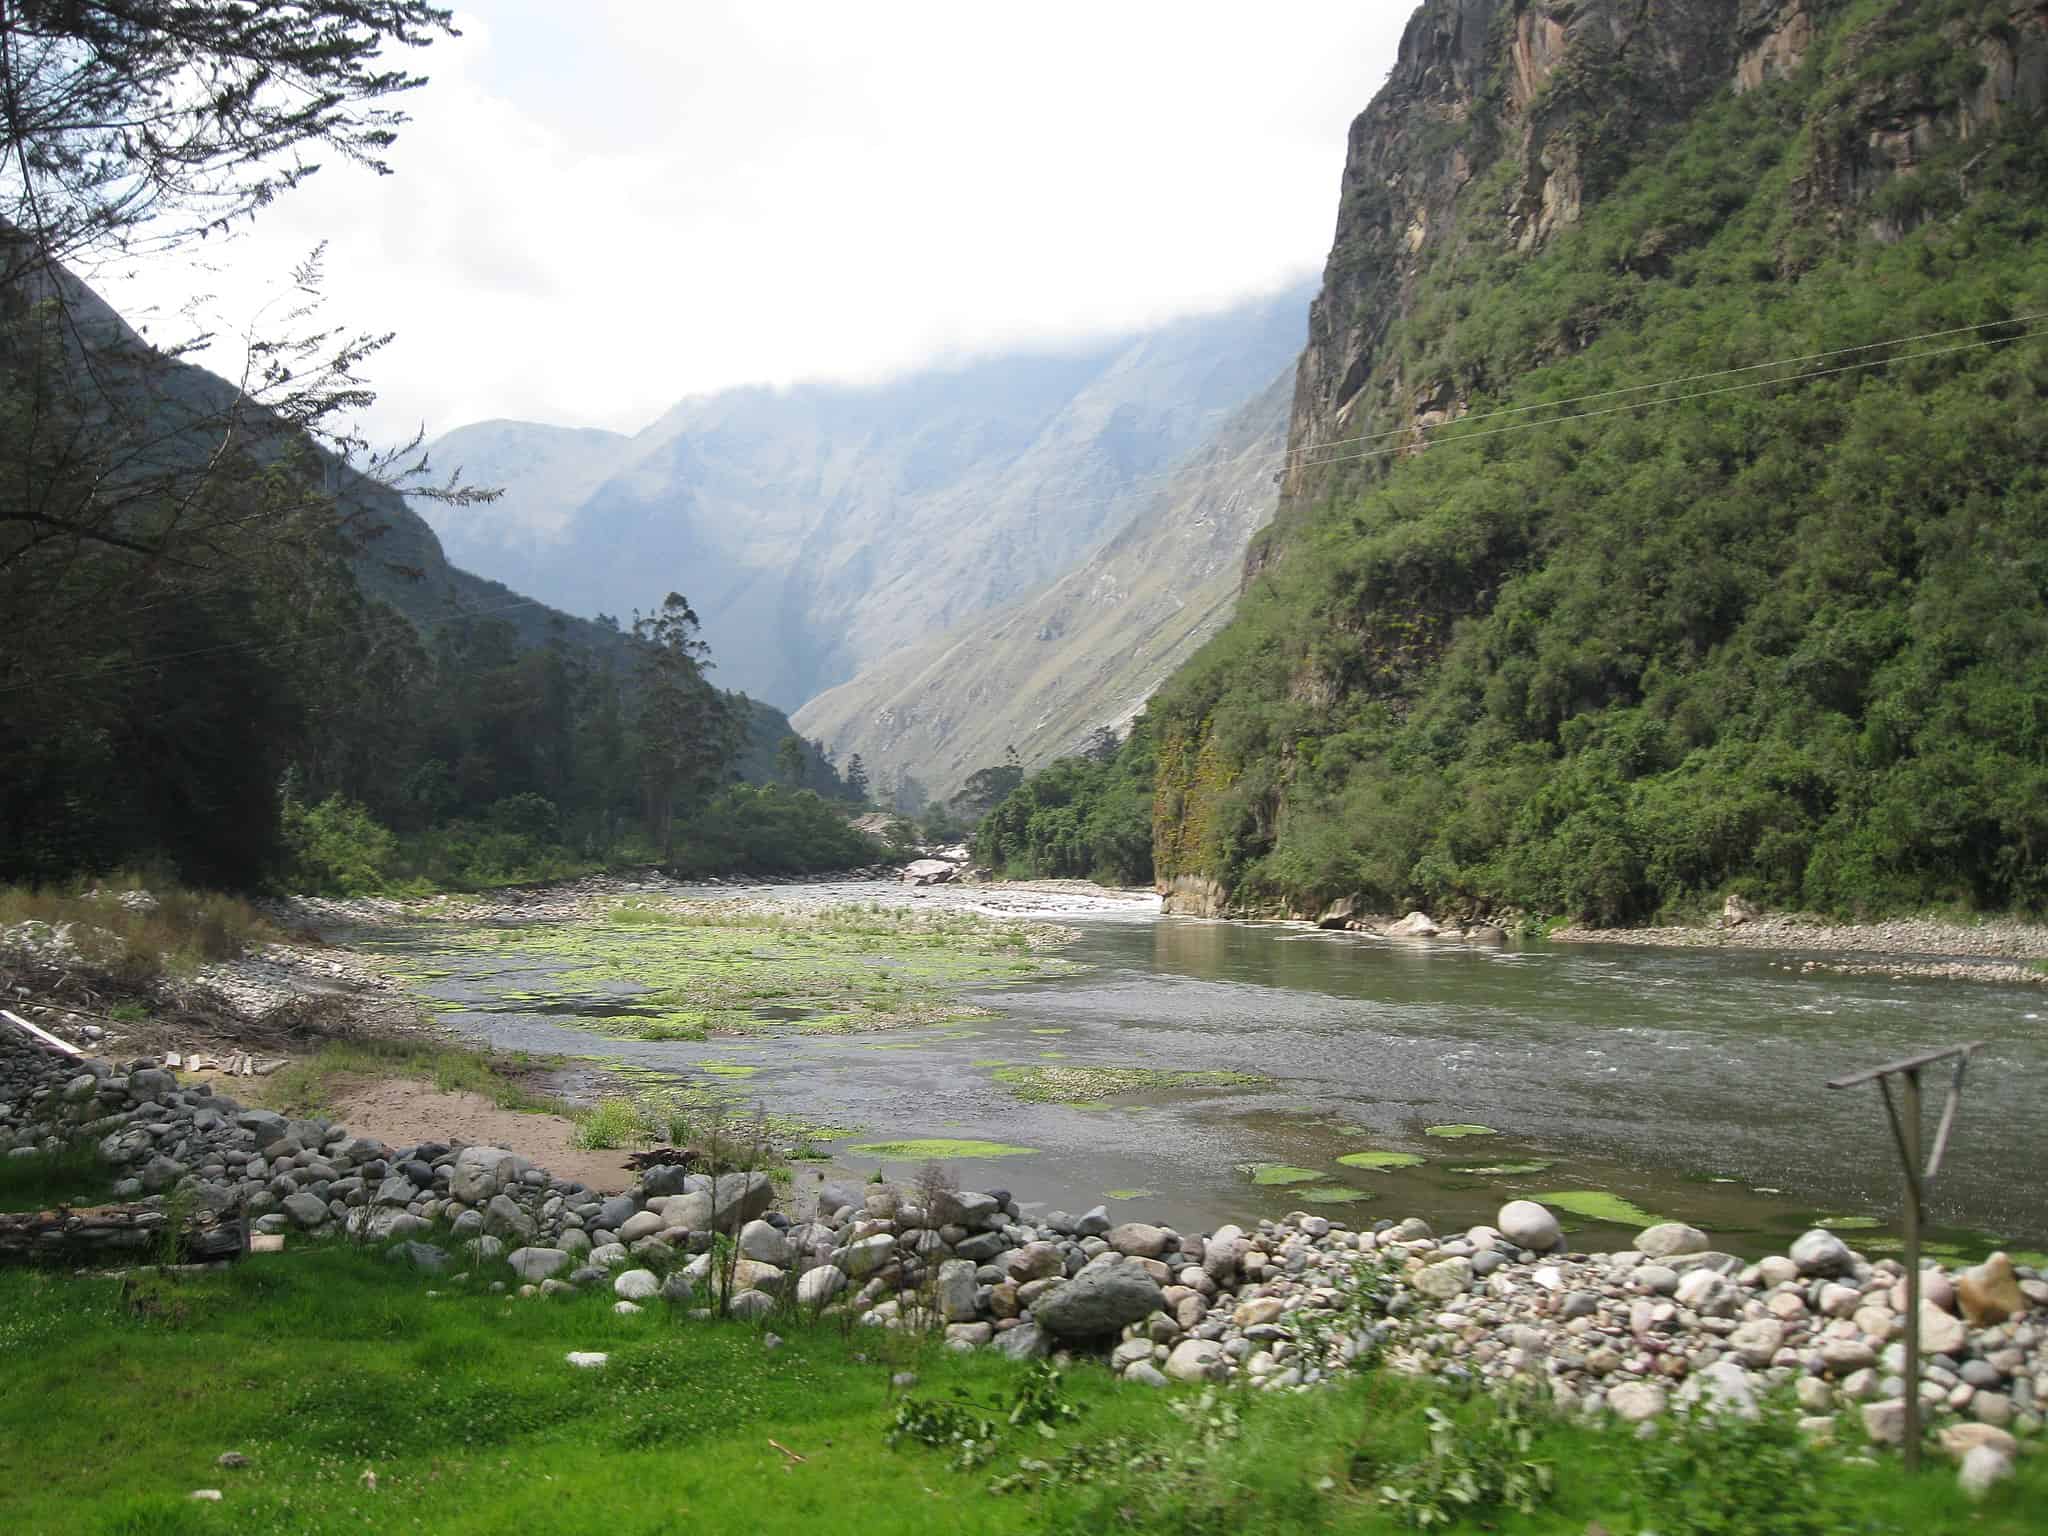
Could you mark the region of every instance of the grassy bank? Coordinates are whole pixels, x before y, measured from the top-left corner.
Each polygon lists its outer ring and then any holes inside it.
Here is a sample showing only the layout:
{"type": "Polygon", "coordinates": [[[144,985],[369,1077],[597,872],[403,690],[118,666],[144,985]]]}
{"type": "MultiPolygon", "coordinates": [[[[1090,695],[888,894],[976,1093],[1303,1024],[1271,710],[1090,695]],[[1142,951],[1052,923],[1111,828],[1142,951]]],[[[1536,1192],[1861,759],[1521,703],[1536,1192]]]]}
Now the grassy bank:
{"type": "Polygon", "coordinates": [[[14,1270],[0,1273],[0,1326],[11,1390],[0,1397],[0,1528],[51,1533],[324,1532],[411,1528],[453,1533],[602,1526],[614,1536],[697,1527],[738,1531],[1399,1531],[1428,1509],[1459,1530],[1637,1533],[2023,1533],[2048,1498],[2048,1468],[2038,1456],[1980,1508],[1966,1507],[1945,1467],[1909,1482],[1891,1456],[1871,1466],[1805,1447],[1788,1424],[1638,1439],[1457,1397],[1373,1370],[1330,1390],[1297,1395],[1119,1388],[1097,1367],[1077,1366],[1052,1383],[1000,1358],[954,1355],[912,1336],[779,1319],[777,1347],[756,1327],[691,1321],[656,1304],[641,1316],[616,1317],[605,1293],[521,1302],[414,1275],[370,1253],[332,1246],[257,1257],[225,1274],[123,1281],[14,1270]],[[602,1370],[571,1369],[569,1350],[608,1351],[602,1370]],[[908,1393],[891,1384],[906,1369],[920,1378],[908,1393]],[[200,1488],[221,1490],[220,1504],[191,1501],[200,1488]]]}
{"type": "Polygon", "coordinates": [[[312,1054],[293,1060],[271,1077],[237,1090],[239,1098],[298,1117],[328,1114],[351,1086],[382,1079],[403,1078],[429,1083],[443,1092],[475,1092],[499,1108],[540,1113],[567,1113],[563,1101],[539,1087],[552,1064],[521,1052],[507,1055],[427,1040],[370,1037],[326,1043],[312,1054]]]}

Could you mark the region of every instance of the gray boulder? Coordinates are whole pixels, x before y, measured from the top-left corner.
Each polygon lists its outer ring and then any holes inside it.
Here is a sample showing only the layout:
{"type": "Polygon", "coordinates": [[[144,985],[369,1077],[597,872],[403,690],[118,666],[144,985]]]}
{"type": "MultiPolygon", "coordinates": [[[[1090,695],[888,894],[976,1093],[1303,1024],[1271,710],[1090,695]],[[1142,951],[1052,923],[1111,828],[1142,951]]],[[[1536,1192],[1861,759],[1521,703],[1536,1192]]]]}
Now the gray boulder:
{"type": "Polygon", "coordinates": [[[1662,1259],[1706,1251],[1709,1247],[1709,1239],[1703,1231],[1682,1223],[1668,1222],[1651,1226],[1638,1234],[1634,1241],[1635,1250],[1651,1257],[1662,1259]]]}
{"type": "Polygon", "coordinates": [[[1840,1238],[1825,1229],[1817,1228],[1808,1231],[1793,1243],[1788,1253],[1803,1276],[1837,1276],[1849,1273],[1853,1267],[1854,1261],[1850,1251],[1840,1238]]]}
{"type": "Polygon", "coordinates": [[[571,1255],[561,1249],[546,1247],[523,1247],[513,1251],[508,1257],[507,1264],[524,1280],[532,1284],[549,1278],[571,1265],[571,1255]]]}
{"type": "Polygon", "coordinates": [[[1503,1205],[1498,1212],[1496,1225],[1502,1235],[1518,1247],[1546,1254],[1562,1240],[1562,1229],[1557,1217],[1546,1207],[1535,1201],[1517,1200],[1503,1205]]]}
{"type": "Polygon", "coordinates": [[[286,1197],[282,1203],[283,1209],[300,1228],[313,1228],[327,1220],[329,1213],[326,1203],[317,1197],[305,1192],[297,1192],[286,1197]]]}
{"type": "Polygon", "coordinates": [[[508,1184],[517,1181],[519,1160],[506,1149],[472,1145],[459,1152],[450,1173],[450,1197],[472,1205],[486,1204],[508,1184]]]}
{"type": "Polygon", "coordinates": [[[1165,1308],[1162,1290],[1141,1266],[1100,1264],[1085,1268],[1079,1275],[1040,1298],[1033,1308],[1033,1317],[1041,1329],[1059,1338],[1103,1337],[1165,1308]]]}
{"type": "Polygon", "coordinates": [[[992,1348],[1014,1360],[1027,1361],[1043,1358],[1050,1353],[1050,1342],[1042,1329],[1029,1322],[995,1335],[992,1348]]]}

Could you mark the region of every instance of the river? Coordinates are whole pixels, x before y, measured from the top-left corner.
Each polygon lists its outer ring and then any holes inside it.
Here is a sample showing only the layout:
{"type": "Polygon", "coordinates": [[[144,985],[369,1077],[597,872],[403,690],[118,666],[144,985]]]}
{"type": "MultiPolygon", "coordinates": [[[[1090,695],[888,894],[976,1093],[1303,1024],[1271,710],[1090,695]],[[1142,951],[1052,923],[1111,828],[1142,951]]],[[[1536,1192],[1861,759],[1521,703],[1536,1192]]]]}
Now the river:
{"type": "MultiPolygon", "coordinates": [[[[1443,1229],[1489,1220],[1504,1198],[1565,1193],[1619,1197],[1649,1216],[1693,1222],[1733,1252],[1765,1253],[1817,1220],[1837,1225],[1874,1250],[1893,1240],[1901,1177],[1876,1090],[1827,1091],[1830,1076],[1936,1047],[1980,1038],[1945,1165],[1931,1190],[1932,1241],[1971,1257],[1991,1245],[2047,1249],[2048,989],[1807,972],[1796,955],[1531,943],[1501,950],[1387,941],[1301,928],[1159,917],[1142,904],[1054,914],[1079,932],[1069,975],[970,990],[987,1014],[969,1030],[929,1028],[855,1040],[790,1031],[707,1043],[602,1039],[521,1004],[534,973],[464,953],[420,986],[468,1010],[450,1020],[502,1047],[580,1055],[686,1077],[708,1060],[745,1072],[744,1100],[862,1133],[850,1142],[972,1138],[1032,1149],[1029,1154],[954,1164],[962,1183],[1077,1212],[1107,1199],[1112,1213],[1195,1229],[1298,1209],[1311,1189],[1324,1215],[1355,1223],[1419,1213],[1443,1229]],[[991,1071],[998,1062],[1252,1074],[1263,1081],[1160,1089],[1095,1107],[1021,1102],[991,1071]],[[1407,1154],[1420,1162],[1368,1171],[1337,1161],[1359,1151],[1407,1154]],[[1429,1128],[1481,1128],[1493,1134],[1432,1135],[1429,1128]]],[[[1615,1242],[1631,1227],[1589,1210],[1566,1218],[1581,1246],[1615,1242]]],[[[905,902],[902,887],[833,887],[832,897],[905,902]]],[[[837,1171],[864,1177],[878,1162],[841,1149],[837,1171]]],[[[1948,1083],[1929,1077],[1928,1138],[1948,1083]]],[[[414,933],[406,947],[431,956],[431,938],[414,933]]],[[[913,1164],[884,1163],[890,1177],[912,1176],[913,1164]]]]}

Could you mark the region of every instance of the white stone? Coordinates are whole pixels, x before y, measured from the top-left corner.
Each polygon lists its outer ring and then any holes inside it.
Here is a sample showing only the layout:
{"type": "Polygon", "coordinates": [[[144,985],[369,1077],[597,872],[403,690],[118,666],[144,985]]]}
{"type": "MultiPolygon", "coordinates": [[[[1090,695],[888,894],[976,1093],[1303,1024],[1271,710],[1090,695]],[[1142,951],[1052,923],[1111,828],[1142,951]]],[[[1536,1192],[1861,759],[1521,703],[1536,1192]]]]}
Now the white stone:
{"type": "Polygon", "coordinates": [[[571,1351],[565,1357],[567,1363],[574,1368],[585,1369],[596,1369],[604,1367],[608,1360],[608,1352],[596,1352],[571,1351]]]}
{"type": "Polygon", "coordinates": [[[1558,1218],[1546,1207],[1536,1201],[1518,1200],[1504,1204],[1498,1212],[1496,1224],[1502,1235],[1519,1247],[1542,1253],[1548,1252],[1556,1246],[1563,1236],[1558,1218]]]}

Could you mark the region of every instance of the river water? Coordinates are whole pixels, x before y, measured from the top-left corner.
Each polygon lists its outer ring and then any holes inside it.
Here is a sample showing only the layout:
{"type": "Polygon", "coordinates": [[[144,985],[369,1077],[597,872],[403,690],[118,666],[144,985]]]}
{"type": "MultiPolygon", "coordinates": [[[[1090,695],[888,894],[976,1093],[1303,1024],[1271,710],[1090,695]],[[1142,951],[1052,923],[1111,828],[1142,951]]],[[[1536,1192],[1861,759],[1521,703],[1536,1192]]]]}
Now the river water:
{"type": "MultiPolygon", "coordinates": [[[[1385,941],[1289,926],[1205,922],[1114,908],[1057,919],[1081,931],[1071,975],[969,992],[988,1013],[968,1036],[933,1028],[862,1042],[790,1031],[707,1044],[608,1040],[492,996],[530,986],[533,976],[454,956],[426,990],[469,1010],[450,1021],[506,1047],[591,1056],[687,1077],[704,1060],[746,1064],[745,1101],[862,1132],[853,1142],[968,1137],[1034,1149],[1030,1155],[953,1165],[964,1186],[1008,1188],[1026,1202],[1076,1211],[1108,1199],[1112,1213],[1196,1229],[1299,1209],[1308,1187],[1360,1197],[1315,1207],[1351,1224],[1418,1213],[1444,1229],[1490,1220],[1503,1199],[1568,1192],[1613,1194],[1656,1217],[1692,1221],[1734,1252],[1769,1252],[1818,1219],[1839,1224],[1872,1250],[1893,1238],[1901,1176],[1875,1088],[1829,1092],[1827,1078],[1954,1042],[1987,1042],[1969,1072],[1948,1158],[1931,1191],[1932,1239],[1971,1257],[1990,1245],[2048,1249],[2048,989],[1808,972],[1789,954],[1533,944],[1499,950],[1385,941]],[[1160,1090],[1096,1107],[1023,1103],[990,1070],[993,1061],[1255,1073],[1264,1083],[1160,1090]],[[1380,1172],[1345,1167],[1336,1159],[1363,1150],[1416,1154],[1419,1165],[1380,1172]],[[1303,1182],[1262,1188],[1247,1168],[1289,1164],[1303,1182]],[[1439,1126],[1483,1127],[1495,1133],[1452,1139],[1427,1134],[1439,1126]]],[[[1617,1241],[1630,1226],[1568,1215],[1581,1246],[1617,1241]]],[[[901,888],[846,886],[834,898],[905,900],[901,888]]],[[[1928,1139],[1948,1083],[1928,1078],[1928,1139]]],[[[876,1160],[841,1152],[839,1173],[865,1176],[876,1160]]]]}

